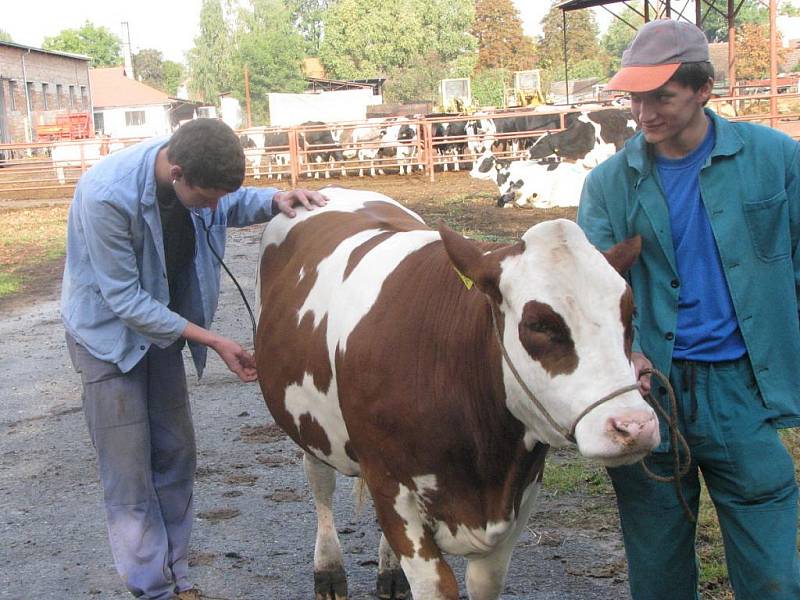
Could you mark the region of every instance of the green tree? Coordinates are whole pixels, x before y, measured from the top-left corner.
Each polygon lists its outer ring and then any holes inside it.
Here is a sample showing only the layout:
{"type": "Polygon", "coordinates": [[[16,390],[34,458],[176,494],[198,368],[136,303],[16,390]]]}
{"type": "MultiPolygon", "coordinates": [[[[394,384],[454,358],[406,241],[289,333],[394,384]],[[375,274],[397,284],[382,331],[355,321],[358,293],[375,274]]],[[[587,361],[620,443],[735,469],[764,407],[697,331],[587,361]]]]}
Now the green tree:
{"type": "MultiPolygon", "coordinates": [[[[738,31],[746,23],[765,25],[769,25],[769,12],[768,8],[758,0],[742,0],[741,4],[733,3],[740,8],[734,20],[735,26],[738,31]]],[[[708,11],[703,21],[703,28],[710,42],[716,42],[727,41],[728,37],[728,30],[726,18],[718,12],[712,9],[708,11]]],[[[721,1],[719,8],[724,12],[725,3],[721,1]]]]}
{"type": "Polygon", "coordinates": [[[200,13],[200,32],[194,41],[194,47],[188,52],[188,66],[190,78],[190,91],[196,97],[207,103],[218,105],[220,93],[231,90],[232,59],[234,52],[233,42],[220,0],[203,0],[200,13]]]}
{"type": "Polygon", "coordinates": [[[421,54],[414,58],[408,65],[395,67],[387,75],[387,80],[383,89],[384,100],[389,103],[436,102],[439,94],[438,90],[440,80],[458,76],[452,66],[442,60],[437,51],[431,51],[426,54],[421,54]]]}
{"type": "Polygon", "coordinates": [[[476,0],[476,15],[471,34],[477,39],[479,52],[477,69],[493,69],[524,70],[533,68],[535,47],[532,39],[524,34],[519,13],[511,0],[476,0]]]}
{"type": "Polygon", "coordinates": [[[783,16],[796,17],[800,16],[800,7],[794,2],[797,0],[786,0],[779,6],[779,14],[783,16]]]}
{"type": "Polygon", "coordinates": [[[6,31],[0,28],[0,41],[9,42],[13,42],[12,36],[6,31]]]}
{"type": "Polygon", "coordinates": [[[297,93],[305,89],[305,80],[302,73],[302,65],[304,53],[304,39],[294,27],[291,13],[280,0],[252,0],[252,10],[243,8],[239,12],[234,36],[238,50],[235,56],[231,90],[244,105],[245,97],[244,66],[248,67],[252,110],[254,121],[260,123],[268,123],[267,94],[271,92],[297,93]]]}
{"type": "Polygon", "coordinates": [[[149,48],[140,51],[132,57],[133,61],[134,73],[137,79],[150,86],[163,91],[164,87],[163,55],[161,51],[149,48]]]}
{"type": "MultiPolygon", "coordinates": [[[[605,73],[605,64],[609,62],[598,41],[598,26],[592,12],[585,10],[567,11],[566,28],[569,78],[574,79],[579,77],[594,76],[602,77],[605,73]],[[585,67],[588,63],[582,61],[593,61],[598,71],[588,74],[585,67]]],[[[553,6],[542,21],[543,34],[538,47],[538,66],[548,71],[552,80],[564,79],[564,32],[562,11],[553,6]]]]}
{"type": "Polygon", "coordinates": [[[512,76],[509,70],[502,68],[485,68],[477,71],[472,79],[471,84],[473,103],[480,106],[485,106],[504,107],[504,91],[506,87],[510,87],[512,76]]]}
{"type": "Polygon", "coordinates": [[[381,3],[370,0],[340,0],[326,11],[324,23],[325,34],[320,50],[320,57],[328,72],[334,77],[341,79],[369,78],[385,75],[399,67],[408,67],[420,57],[434,50],[444,63],[453,63],[459,71],[468,71],[475,63],[476,40],[469,32],[474,18],[474,0],[387,0],[381,3]]]}
{"type": "Polygon", "coordinates": [[[620,19],[614,19],[601,39],[601,45],[609,58],[607,75],[611,76],[619,70],[623,53],[635,36],[638,29],[643,25],[644,21],[642,14],[643,8],[641,2],[631,6],[629,6],[619,14],[620,19]]]}
{"type": "Polygon", "coordinates": [[[287,6],[291,12],[293,23],[305,40],[305,47],[307,55],[318,56],[323,36],[323,23],[325,11],[333,4],[334,0],[286,0],[287,6]]]}
{"type": "Polygon", "coordinates": [[[121,43],[119,37],[110,32],[106,27],[96,26],[87,20],[80,29],[65,29],[55,36],[45,37],[42,46],[44,50],[58,51],[85,55],[91,58],[90,67],[101,67],[114,66],[122,64],[122,58],[120,52],[121,43]]]}
{"type": "Polygon", "coordinates": [[[169,96],[176,97],[178,88],[181,84],[184,76],[184,68],[182,64],[169,60],[167,60],[162,63],[163,71],[164,90],[169,96]]]}

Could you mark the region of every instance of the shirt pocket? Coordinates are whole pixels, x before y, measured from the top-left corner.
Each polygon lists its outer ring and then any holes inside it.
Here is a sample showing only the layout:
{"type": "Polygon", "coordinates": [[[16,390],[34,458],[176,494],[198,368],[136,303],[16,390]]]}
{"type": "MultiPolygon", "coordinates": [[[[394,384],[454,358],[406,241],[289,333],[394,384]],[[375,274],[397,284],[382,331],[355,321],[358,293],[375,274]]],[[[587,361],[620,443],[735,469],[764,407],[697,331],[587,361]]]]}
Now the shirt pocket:
{"type": "Polygon", "coordinates": [[[756,254],[762,261],[770,262],[788,258],[790,254],[790,242],[787,194],[785,190],[766,200],[757,202],[745,202],[743,206],[745,219],[753,247],[756,254]]]}

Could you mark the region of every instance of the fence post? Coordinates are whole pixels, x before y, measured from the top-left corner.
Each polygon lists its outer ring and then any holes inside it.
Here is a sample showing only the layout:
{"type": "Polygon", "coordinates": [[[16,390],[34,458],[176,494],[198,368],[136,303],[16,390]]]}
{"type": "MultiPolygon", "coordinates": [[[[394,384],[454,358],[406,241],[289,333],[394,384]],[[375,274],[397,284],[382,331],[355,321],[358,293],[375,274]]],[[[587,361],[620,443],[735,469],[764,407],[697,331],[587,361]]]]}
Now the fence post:
{"type": "Polygon", "coordinates": [[[423,125],[424,135],[425,168],[428,170],[429,176],[431,182],[435,182],[434,171],[432,135],[432,126],[431,122],[426,120],[423,125]]]}
{"type": "Polygon", "coordinates": [[[291,173],[291,183],[292,187],[296,187],[297,185],[299,174],[299,158],[297,136],[297,131],[295,127],[290,128],[288,133],[289,141],[289,145],[291,173]]]}

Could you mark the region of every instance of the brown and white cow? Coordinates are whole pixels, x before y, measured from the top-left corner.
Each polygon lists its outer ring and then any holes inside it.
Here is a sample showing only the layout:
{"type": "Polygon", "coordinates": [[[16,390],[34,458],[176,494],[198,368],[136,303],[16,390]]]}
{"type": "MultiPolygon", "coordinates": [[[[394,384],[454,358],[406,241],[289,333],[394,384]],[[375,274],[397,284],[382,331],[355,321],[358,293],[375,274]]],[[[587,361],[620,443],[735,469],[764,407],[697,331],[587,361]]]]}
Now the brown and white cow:
{"type": "Polygon", "coordinates": [[[467,590],[471,600],[496,599],[502,590],[511,552],[529,517],[539,487],[548,446],[568,446],[571,427],[580,453],[610,466],[636,462],[660,442],[656,418],[635,387],[635,372],[630,360],[633,305],[631,291],[617,271],[627,270],[639,253],[639,238],[620,243],[604,255],[592,247],[576,224],[562,219],[533,226],[516,245],[500,246],[471,241],[446,228],[431,230],[412,212],[380,193],[332,188],[325,190],[330,204],[290,219],[278,216],[269,223],[263,234],[258,296],[260,303],[256,350],[261,389],[275,421],[305,450],[305,466],[317,509],[318,527],[314,564],[317,599],[343,599],[348,595],[331,505],[336,471],[365,479],[384,535],[379,553],[379,598],[403,598],[403,571],[417,600],[458,600],[458,585],[442,553],[467,556],[467,590]],[[527,386],[553,421],[549,422],[522,387],[527,386]],[[627,387],[625,391],[591,409],[596,400],[627,387]],[[476,284],[468,290],[456,269],[476,284]]]}

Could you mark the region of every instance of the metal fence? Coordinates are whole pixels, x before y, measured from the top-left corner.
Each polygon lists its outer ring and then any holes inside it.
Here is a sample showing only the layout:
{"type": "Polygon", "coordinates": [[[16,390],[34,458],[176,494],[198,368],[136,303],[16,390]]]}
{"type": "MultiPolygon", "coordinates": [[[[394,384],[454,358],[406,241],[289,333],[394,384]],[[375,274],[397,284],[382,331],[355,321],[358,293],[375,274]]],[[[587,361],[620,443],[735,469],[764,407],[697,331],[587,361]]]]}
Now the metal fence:
{"type": "MultiPolygon", "coordinates": [[[[549,132],[565,128],[565,115],[576,108],[564,106],[549,111],[522,109],[461,115],[436,115],[414,118],[391,118],[330,124],[318,123],[286,128],[268,127],[241,130],[241,135],[269,137],[273,143],[261,143],[245,150],[248,182],[280,181],[288,179],[293,187],[305,178],[332,178],[416,173],[424,173],[433,182],[438,171],[470,169],[481,146],[481,134],[463,130],[467,122],[488,119],[499,125],[505,120],[549,116],[549,127],[526,129],[497,126],[498,132],[492,135],[495,157],[510,159],[522,158],[519,149],[549,132]],[[415,134],[408,138],[392,134],[387,136],[386,131],[396,131],[405,124],[415,134]]],[[[65,142],[18,144],[0,144],[0,200],[70,198],[79,177],[105,155],[137,142],[142,138],[109,139],[109,137],[65,142]]],[[[710,106],[731,120],[757,122],[783,130],[800,140],[800,94],[762,94],[713,99],[710,106]]]]}

